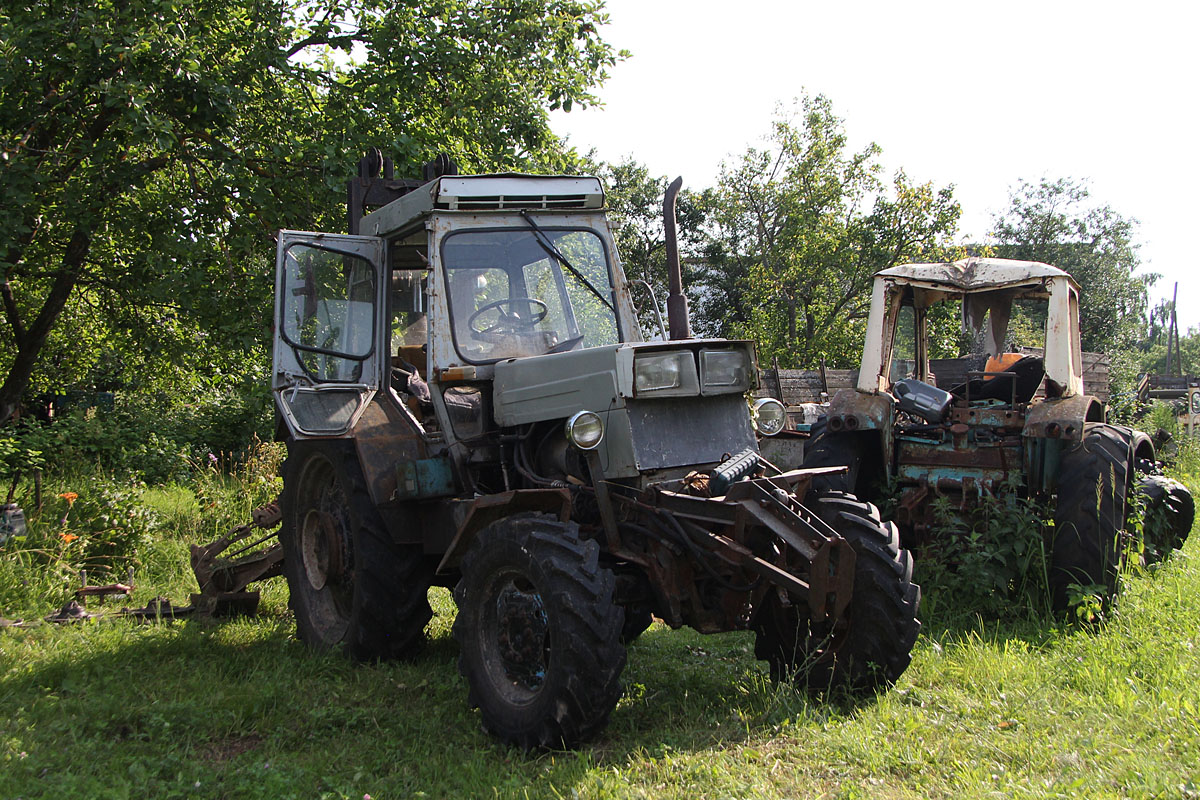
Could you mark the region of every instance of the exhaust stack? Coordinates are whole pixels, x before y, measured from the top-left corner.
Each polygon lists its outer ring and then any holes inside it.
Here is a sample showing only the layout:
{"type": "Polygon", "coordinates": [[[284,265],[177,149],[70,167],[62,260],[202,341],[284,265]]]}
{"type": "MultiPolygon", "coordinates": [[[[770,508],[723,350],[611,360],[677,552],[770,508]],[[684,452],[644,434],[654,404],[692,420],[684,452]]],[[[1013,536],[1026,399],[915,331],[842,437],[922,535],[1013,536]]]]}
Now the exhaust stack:
{"type": "Polygon", "coordinates": [[[669,186],[664,196],[663,211],[665,242],[669,287],[667,302],[669,336],[670,340],[687,339],[692,337],[690,326],[687,300],[682,290],[682,275],[677,243],[675,205],[677,196],[682,184],[682,177],[677,177],[669,186]]]}

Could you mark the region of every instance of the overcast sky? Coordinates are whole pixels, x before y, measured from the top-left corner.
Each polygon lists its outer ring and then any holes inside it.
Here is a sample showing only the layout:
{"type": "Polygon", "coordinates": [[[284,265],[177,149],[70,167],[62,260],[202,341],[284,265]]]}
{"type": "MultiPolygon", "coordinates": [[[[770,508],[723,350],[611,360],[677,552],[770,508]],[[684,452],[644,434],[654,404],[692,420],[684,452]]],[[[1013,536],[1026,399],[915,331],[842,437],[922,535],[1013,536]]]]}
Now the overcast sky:
{"type": "Polygon", "coordinates": [[[1197,104],[1200,100],[1200,5],[1193,3],[1024,2],[821,2],[770,0],[607,0],[611,21],[602,33],[609,42],[632,52],[599,92],[605,107],[554,115],[553,127],[583,151],[595,147],[600,158],[613,161],[630,154],[657,175],[682,175],[687,187],[700,188],[714,184],[720,164],[765,137],[776,108],[804,92],[828,95],[856,148],[872,140],[882,147],[886,172],[904,168],[912,180],[952,183],[963,210],[961,239],[981,241],[1019,179],[1086,178],[1094,200],[1138,221],[1143,269],[1164,274],[1151,291],[1152,301],[1168,295],[1179,280],[1179,316],[1182,329],[1200,325],[1200,276],[1193,195],[1200,189],[1200,144],[1197,140],[1197,104]]]}

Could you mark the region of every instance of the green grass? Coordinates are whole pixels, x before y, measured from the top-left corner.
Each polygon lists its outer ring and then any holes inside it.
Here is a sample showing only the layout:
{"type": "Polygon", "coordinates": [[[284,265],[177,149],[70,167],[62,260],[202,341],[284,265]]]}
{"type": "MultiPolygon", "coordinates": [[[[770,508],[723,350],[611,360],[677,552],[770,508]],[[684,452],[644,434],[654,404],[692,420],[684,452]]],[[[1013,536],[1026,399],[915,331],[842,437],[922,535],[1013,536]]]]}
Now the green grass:
{"type": "MultiPolygon", "coordinates": [[[[0,798],[360,798],[455,797],[552,798],[719,798],[1200,797],[1200,535],[1153,574],[1130,575],[1114,617],[1096,630],[1039,623],[951,623],[928,618],[911,667],[892,691],[861,700],[813,698],[770,682],[747,634],[706,636],[654,626],[630,647],[624,696],[599,740],[575,752],[525,754],[498,743],[483,731],[456,668],[457,648],[450,634],[454,610],[447,591],[435,590],[430,647],[414,664],[354,664],[336,656],[312,654],[295,640],[282,580],[267,583],[258,618],[221,623],[197,619],[154,626],[109,619],[76,626],[0,630],[0,798]]],[[[149,490],[142,496],[168,524],[142,557],[137,605],[158,593],[183,602],[191,589],[186,547],[238,520],[254,498],[233,482],[212,481],[197,495],[184,487],[149,490]]],[[[49,612],[48,600],[64,588],[52,582],[24,587],[28,614],[49,612]]]]}

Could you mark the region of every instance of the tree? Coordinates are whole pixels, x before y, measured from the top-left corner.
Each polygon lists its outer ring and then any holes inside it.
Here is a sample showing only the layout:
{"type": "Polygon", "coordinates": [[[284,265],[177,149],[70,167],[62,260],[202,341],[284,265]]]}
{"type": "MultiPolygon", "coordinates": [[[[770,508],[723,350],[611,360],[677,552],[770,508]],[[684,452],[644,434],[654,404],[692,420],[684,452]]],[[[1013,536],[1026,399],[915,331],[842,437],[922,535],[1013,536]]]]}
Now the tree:
{"type": "Polygon", "coordinates": [[[706,195],[713,231],[704,278],[703,327],[710,332],[753,337],[759,344],[761,359],[778,359],[782,366],[810,365],[823,358],[836,365],[851,365],[861,351],[862,325],[869,302],[868,288],[874,272],[914,258],[946,242],[955,230],[960,211],[949,186],[938,190],[930,184],[912,184],[903,171],[895,173],[889,192],[879,179],[879,148],[872,143],[857,153],[849,151],[842,120],[834,115],[830,101],[822,96],[802,99],[800,124],[782,116],[776,120],[767,148],[750,148],[734,166],[723,166],[718,188],[706,195]]]}
{"type": "MultiPolygon", "coordinates": [[[[600,176],[606,191],[606,200],[617,246],[625,273],[631,281],[646,281],[651,291],[634,289],[644,334],[649,337],[661,334],[650,309],[656,301],[665,324],[668,287],[663,219],[663,199],[671,178],[651,175],[646,166],[628,157],[616,163],[600,162],[589,156],[579,167],[582,171],[600,176]]],[[[685,294],[690,294],[689,274],[694,257],[704,238],[704,215],[696,193],[685,188],[680,191],[676,203],[677,233],[683,265],[685,294]]]]}
{"type": "Polygon", "coordinates": [[[592,103],[591,89],[620,55],[597,37],[602,5],[589,0],[426,0],[401,4],[367,0],[103,0],[83,5],[27,0],[0,10],[0,290],[4,323],[0,327],[0,424],[9,418],[46,364],[46,347],[61,347],[62,362],[73,361],[80,334],[125,348],[130,359],[158,352],[184,354],[209,333],[208,349],[265,339],[274,231],[282,227],[339,228],[344,183],[365,146],[378,145],[395,155],[402,175],[441,150],[457,156],[467,168],[512,168],[531,158],[550,158],[558,143],[548,127],[547,109],[592,103]]]}
{"type": "MultiPolygon", "coordinates": [[[[1022,180],[1010,193],[1010,203],[1006,212],[995,219],[996,254],[1002,257],[1044,262],[1069,272],[1080,285],[1080,322],[1081,344],[1085,351],[1110,352],[1131,347],[1144,335],[1147,322],[1147,291],[1158,275],[1136,273],[1140,265],[1135,240],[1136,220],[1119,215],[1109,205],[1088,206],[1089,191],[1084,183],[1067,177],[1054,180],[1044,179],[1035,184],[1022,180]]],[[[1036,321],[1038,328],[1044,328],[1044,311],[1036,321]]]]}

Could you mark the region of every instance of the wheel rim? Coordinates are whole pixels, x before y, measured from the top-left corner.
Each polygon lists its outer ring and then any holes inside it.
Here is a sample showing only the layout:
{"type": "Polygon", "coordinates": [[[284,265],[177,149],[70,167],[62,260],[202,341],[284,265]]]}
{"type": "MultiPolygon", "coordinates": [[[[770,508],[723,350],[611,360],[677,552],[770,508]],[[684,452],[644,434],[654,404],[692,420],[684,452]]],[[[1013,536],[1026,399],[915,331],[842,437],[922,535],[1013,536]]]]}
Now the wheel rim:
{"type": "Polygon", "coordinates": [[[496,688],[510,703],[521,704],[531,702],[545,685],[551,661],[551,641],[549,619],[544,601],[536,586],[524,574],[509,572],[498,575],[491,581],[484,609],[484,619],[480,629],[481,643],[487,675],[496,688]]]}
{"type": "Polygon", "coordinates": [[[321,590],[327,585],[331,577],[337,578],[342,572],[342,549],[334,517],[329,513],[316,509],[309,509],[300,527],[300,547],[302,555],[304,572],[313,590],[321,590]]]}
{"type": "Polygon", "coordinates": [[[295,525],[299,555],[301,579],[312,590],[304,593],[304,600],[314,626],[322,632],[321,638],[330,644],[341,641],[348,629],[353,606],[354,589],[353,582],[352,532],[348,499],[333,465],[323,457],[316,457],[306,465],[297,496],[302,499],[295,525]]]}

